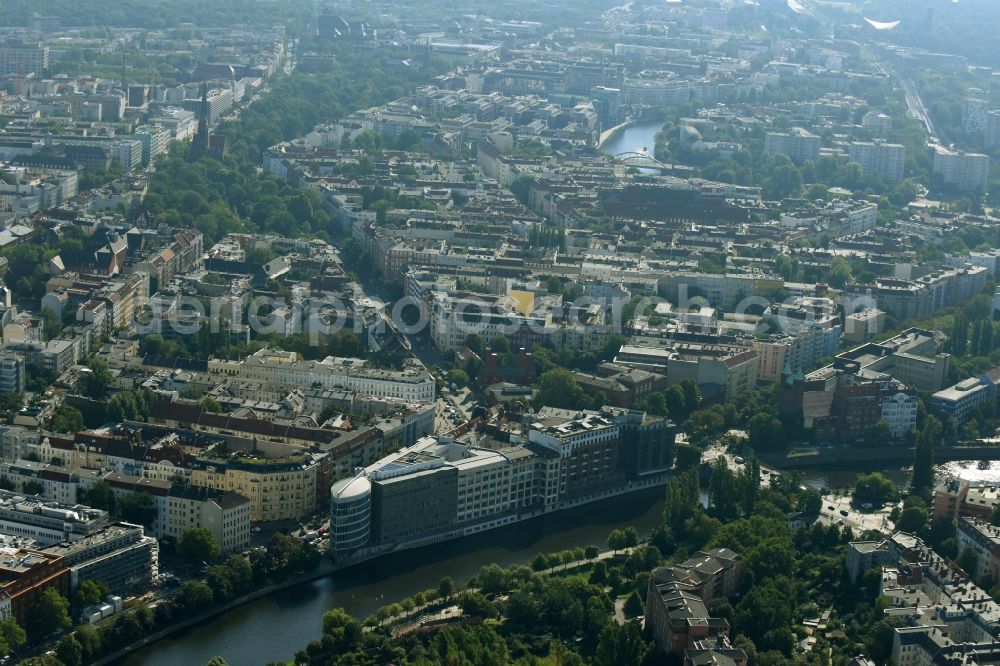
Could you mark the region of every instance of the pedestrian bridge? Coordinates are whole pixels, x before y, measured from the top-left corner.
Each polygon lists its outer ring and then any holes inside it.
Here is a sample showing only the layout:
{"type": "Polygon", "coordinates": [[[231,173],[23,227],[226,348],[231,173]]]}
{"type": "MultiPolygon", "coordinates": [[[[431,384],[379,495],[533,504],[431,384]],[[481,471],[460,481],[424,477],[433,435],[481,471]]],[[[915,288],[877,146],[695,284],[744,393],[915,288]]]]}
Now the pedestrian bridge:
{"type": "Polygon", "coordinates": [[[661,162],[647,152],[622,152],[614,155],[614,159],[621,162],[626,166],[630,166],[638,168],[669,169],[672,167],[661,162]]]}

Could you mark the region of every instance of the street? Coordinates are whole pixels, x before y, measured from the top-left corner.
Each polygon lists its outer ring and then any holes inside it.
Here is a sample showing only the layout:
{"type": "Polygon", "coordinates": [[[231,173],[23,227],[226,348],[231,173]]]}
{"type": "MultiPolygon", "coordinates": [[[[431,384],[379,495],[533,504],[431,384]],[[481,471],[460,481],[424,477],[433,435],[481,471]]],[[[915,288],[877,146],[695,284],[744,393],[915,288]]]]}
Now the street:
{"type": "Polygon", "coordinates": [[[849,526],[857,536],[866,531],[872,530],[888,534],[894,531],[892,522],[888,519],[893,505],[888,505],[880,509],[869,511],[859,511],[851,506],[852,499],[850,495],[837,494],[839,495],[827,494],[823,499],[820,520],[826,524],[840,524],[849,526]]]}

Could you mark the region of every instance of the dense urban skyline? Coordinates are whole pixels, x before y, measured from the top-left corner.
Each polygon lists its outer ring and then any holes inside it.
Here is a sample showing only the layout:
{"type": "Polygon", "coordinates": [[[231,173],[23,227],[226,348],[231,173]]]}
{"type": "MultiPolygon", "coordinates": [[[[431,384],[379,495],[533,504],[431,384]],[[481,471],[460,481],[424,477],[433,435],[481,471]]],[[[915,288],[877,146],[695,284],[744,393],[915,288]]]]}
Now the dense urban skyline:
{"type": "Polygon", "coordinates": [[[536,664],[734,666],[913,666],[998,662],[1000,642],[1000,505],[996,474],[1000,366],[1000,88],[995,84],[1000,6],[986,0],[738,1],[495,3],[85,2],[0,5],[0,659],[25,664],[536,664]]]}

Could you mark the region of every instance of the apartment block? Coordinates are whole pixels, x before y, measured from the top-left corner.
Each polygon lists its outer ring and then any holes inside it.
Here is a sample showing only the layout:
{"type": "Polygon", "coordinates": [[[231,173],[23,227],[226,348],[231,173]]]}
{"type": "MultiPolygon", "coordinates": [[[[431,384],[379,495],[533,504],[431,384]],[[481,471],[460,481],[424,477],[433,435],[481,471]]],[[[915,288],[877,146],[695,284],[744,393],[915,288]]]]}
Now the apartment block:
{"type": "Polygon", "coordinates": [[[787,132],[766,132],[764,150],[768,155],[785,155],[794,162],[801,164],[807,161],[815,161],[819,159],[821,143],[820,137],[800,127],[796,127],[787,132]]]}
{"type": "Polygon", "coordinates": [[[160,529],[160,538],[171,538],[179,541],[186,530],[193,528],[207,529],[212,533],[224,554],[240,552],[250,547],[252,506],[251,500],[241,495],[197,486],[173,485],[163,503],[163,513],[157,519],[160,529]]]}
{"type": "Polygon", "coordinates": [[[364,359],[327,357],[321,361],[300,361],[295,353],[263,349],[239,361],[211,358],[208,363],[208,374],[222,378],[231,377],[274,384],[286,387],[316,386],[329,389],[342,389],[365,395],[400,399],[408,401],[432,401],[435,396],[435,384],[433,378],[418,360],[408,360],[402,370],[387,370],[370,367],[364,359]]]}
{"type": "Polygon", "coordinates": [[[49,64],[49,47],[41,42],[33,42],[14,40],[9,40],[0,45],[0,75],[26,77],[31,73],[40,78],[49,64]]]}
{"type": "Polygon", "coordinates": [[[647,587],[644,626],[651,634],[656,645],[666,653],[684,657],[684,663],[699,663],[699,654],[715,649],[717,659],[723,659],[722,663],[747,664],[747,657],[743,651],[733,648],[729,641],[730,624],[724,618],[712,617],[708,610],[713,600],[725,598],[735,592],[741,577],[741,564],[738,556],[731,550],[719,548],[699,553],[681,564],[653,569],[647,587]]]}
{"type": "MultiPolygon", "coordinates": [[[[191,485],[237,494],[247,498],[250,503],[250,520],[254,522],[297,519],[316,511],[318,480],[323,478],[321,458],[326,457],[303,453],[280,458],[267,458],[250,455],[233,457],[225,460],[199,459],[191,464],[191,485]]],[[[230,536],[230,542],[235,543],[235,536],[230,536]]]]}
{"type": "Polygon", "coordinates": [[[958,523],[957,541],[960,552],[969,547],[976,555],[976,570],[966,572],[977,580],[989,576],[992,581],[1000,579],[1000,528],[994,526],[985,520],[973,517],[961,517],[958,523]]]}
{"type": "Polygon", "coordinates": [[[940,146],[933,146],[933,156],[932,173],[940,177],[944,184],[963,191],[985,191],[988,183],[990,163],[990,157],[984,154],[959,152],[940,146]]]}
{"type": "Polygon", "coordinates": [[[863,174],[870,177],[874,176],[886,182],[894,182],[903,179],[906,156],[906,151],[904,145],[878,142],[851,142],[848,147],[848,159],[860,165],[863,174]]]}
{"type": "Polygon", "coordinates": [[[5,395],[9,393],[22,393],[25,389],[25,373],[26,365],[24,357],[16,353],[2,353],[0,356],[0,395],[5,395]]]}

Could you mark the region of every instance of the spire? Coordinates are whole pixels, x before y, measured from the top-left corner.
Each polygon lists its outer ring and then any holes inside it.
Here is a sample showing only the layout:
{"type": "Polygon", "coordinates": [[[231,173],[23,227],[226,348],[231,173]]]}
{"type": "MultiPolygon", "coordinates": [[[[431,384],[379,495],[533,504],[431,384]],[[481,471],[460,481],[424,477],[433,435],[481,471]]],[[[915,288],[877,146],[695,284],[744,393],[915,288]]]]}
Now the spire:
{"type": "Polygon", "coordinates": [[[208,153],[209,137],[208,123],[209,109],[207,97],[207,83],[203,82],[201,88],[201,102],[200,106],[197,132],[191,143],[189,157],[190,161],[195,161],[208,153]]]}
{"type": "Polygon", "coordinates": [[[201,103],[199,120],[207,125],[209,106],[208,108],[207,91],[207,83],[203,81],[201,88],[201,103]]]}

